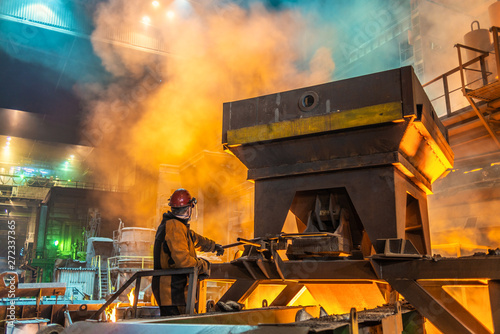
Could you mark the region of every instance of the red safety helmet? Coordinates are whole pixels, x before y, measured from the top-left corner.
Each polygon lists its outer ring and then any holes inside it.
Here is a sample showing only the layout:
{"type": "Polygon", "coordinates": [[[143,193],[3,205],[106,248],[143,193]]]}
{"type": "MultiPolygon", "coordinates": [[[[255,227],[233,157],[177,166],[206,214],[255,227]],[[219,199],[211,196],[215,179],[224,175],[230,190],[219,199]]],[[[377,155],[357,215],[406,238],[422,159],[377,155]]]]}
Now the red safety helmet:
{"type": "Polygon", "coordinates": [[[178,189],[174,191],[174,192],[169,199],[169,201],[168,205],[173,208],[180,208],[188,206],[193,206],[197,203],[196,199],[191,197],[190,193],[185,189],[181,188],[178,189]]]}

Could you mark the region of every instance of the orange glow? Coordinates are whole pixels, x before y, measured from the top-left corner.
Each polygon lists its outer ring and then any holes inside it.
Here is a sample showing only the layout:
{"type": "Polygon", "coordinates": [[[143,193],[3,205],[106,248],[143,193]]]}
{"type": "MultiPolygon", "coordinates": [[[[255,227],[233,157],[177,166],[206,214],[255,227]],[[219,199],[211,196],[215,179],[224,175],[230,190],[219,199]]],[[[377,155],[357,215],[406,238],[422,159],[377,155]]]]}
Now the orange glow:
{"type": "Polygon", "coordinates": [[[151,297],[151,306],[158,306],[158,304],[154,296],[154,294],[152,294],[151,297]]]}
{"type": "MultiPolygon", "coordinates": [[[[230,204],[245,209],[231,217],[215,217],[214,212],[233,212],[226,201],[235,197],[233,191],[244,184],[251,193],[253,185],[246,183],[247,169],[234,158],[235,164],[222,171],[220,166],[197,163],[187,178],[182,176],[160,187],[157,182],[159,165],[172,165],[181,170],[202,152],[215,152],[222,155],[221,139],[222,105],[226,102],[330,81],[335,65],[329,48],[317,45],[310,38],[310,16],[295,10],[268,11],[262,4],[253,4],[247,8],[241,8],[236,4],[215,9],[212,1],[197,1],[192,4],[194,15],[182,15],[176,10],[174,20],[166,19],[166,10],[151,10],[151,3],[137,0],[110,0],[100,6],[94,17],[95,29],[92,35],[92,41],[95,52],[108,72],[115,77],[116,83],[106,87],[95,84],[77,87],[89,111],[82,137],[95,148],[92,161],[87,160],[96,176],[103,182],[137,187],[140,180],[141,191],[132,192],[126,206],[121,203],[105,203],[109,215],[120,215],[149,226],[158,226],[157,218],[164,212],[152,212],[144,203],[144,195],[157,188],[158,208],[166,202],[173,188],[184,187],[190,190],[196,187],[193,195],[200,198],[200,211],[203,210],[203,226],[194,230],[221,243],[234,241],[236,236],[228,237],[227,230],[246,238],[252,237],[252,222],[247,204],[230,204]],[[135,36],[131,46],[160,52],[134,52],[124,46],[99,42],[112,31],[118,36],[128,36],[130,28],[136,26],[141,19],[138,13],[148,13],[155,37],[146,34],[143,42],[135,36]],[[200,194],[214,200],[204,209],[200,194]],[[233,226],[228,222],[230,218],[237,223],[233,226]]],[[[327,34],[327,29],[314,32],[315,36],[327,34]]]]}
{"type": "Polygon", "coordinates": [[[120,304],[120,302],[119,302],[115,304],[110,304],[105,310],[106,317],[108,321],[115,322],[117,321],[116,314],[116,310],[117,308],[120,304]]]}
{"type": "Polygon", "coordinates": [[[257,308],[261,308],[263,304],[263,299],[267,300],[269,306],[274,299],[278,296],[285,287],[285,285],[271,284],[261,284],[255,289],[245,301],[245,309],[257,308]]]}
{"type": "Polygon", "coordinates": [[[474,169],[469,171],[465,171],[464,174],[475,172],[482,170],[484,168],[476,168],[478,169],[474,169]]]}
{"type": "Polygon", "coordinates": [[[466,255],[472,254],[478,252],[487,252],[490,247],[466,243],[461,243],[453,242],[455,243],[441,244],[432,244],[431,246],[433,254],[439,254],[445,257],[450,256],[455,257],[459,257],[465,254],[466,255]]]}
{"type": "MultiPolygon", "coordinates": [[[[307,284],[297,293],[287,306],[317,306],[321,305],[329,314],[339,314],[348,313],[352,306],[359,310],[366,308],[374,308],[385,303],[385,299],[375,282],[362,282],[354,284],[307,284]]],[[[250,295],[245,302],[245,309],[262,307],[262,301],[266,298],[269,306],[275,298],[278,296],[285,286],[281,284],[260,284],[250,295]]]]}
{"type": "Polygon", "coordinates": [[[134,303],[135,294],[134,296],[135,288],[132,288],[130,292],[127,295],[129,302],[130,305],[133,305],[134,303]]]}
{"type": "MultiPolygon", "coordinates": [[[[408,126],[400,145],[400,149],[409,159],[416,166],[417,170],[421,173],[432,183],[452,167],[453,159],[449,160],[446,156],[432,139],[426,137],[414,122],[411,122],[408,126]]],[[[431,194],[427,189],[423,189],[427,194],[431,194]]],[[[404,173],[411,177],[411,175],[408,175],[409,171],[404,173]]]]}
{"type": "Polygon", "coordinates": [[[357,284],[306,284],[307,288],[310,293],[311,297],[315,299],[318,305],[321,305],[326,310],[328,314],[339,314],[348,313],[353,306],[358,310],[374,308],[385,303],[384,297],[375,282],[361,282],[357,284]]]}
{"type": "Polygon", "coordinates": [[[453,298],[465,308],[478,320],[493,333],[493,322],[491,313],[489,293],[487,285],[449,285],[447,286],[443,286],[443,290],[450,294],[453,298]]]}
{"type": "Polygon", "coordinates": [[[295,306],[302,305],[300,306],[318,305],[318,303],[314,298],[309,291],[305,285],[294,298],[289,302],[287,306],[295,306]]]}

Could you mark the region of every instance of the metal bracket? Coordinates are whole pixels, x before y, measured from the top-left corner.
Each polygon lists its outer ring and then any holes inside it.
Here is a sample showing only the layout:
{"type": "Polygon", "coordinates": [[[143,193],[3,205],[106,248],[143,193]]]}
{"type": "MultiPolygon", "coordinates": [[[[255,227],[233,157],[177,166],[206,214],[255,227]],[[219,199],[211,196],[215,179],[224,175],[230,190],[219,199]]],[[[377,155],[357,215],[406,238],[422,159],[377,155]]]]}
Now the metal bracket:
{"type": "Polygon", "coordinates": [[[359,334],[358,316],[355,308],[351,308],[350,312],[349,321],[350,324],[349,329],[349,334],[359,334]]]}

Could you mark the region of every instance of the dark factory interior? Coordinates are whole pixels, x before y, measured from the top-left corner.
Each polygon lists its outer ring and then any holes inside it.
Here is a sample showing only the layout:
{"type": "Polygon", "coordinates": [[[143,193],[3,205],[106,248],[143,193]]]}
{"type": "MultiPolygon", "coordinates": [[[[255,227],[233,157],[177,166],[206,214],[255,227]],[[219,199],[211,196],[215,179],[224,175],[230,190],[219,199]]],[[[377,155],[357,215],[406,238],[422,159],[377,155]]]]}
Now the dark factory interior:
{"type": "Polygon", "coordinates": [[[6,333],[167,332],[268,333],[500,333],[500,80],[500,1],[488,0],[158,0],[4,0],[0,2],[0,288],[0,331],[6,333]],[[154,245],[166,212],[174,212],[173,193],[180,188],[189,190],[192,211],[186,227],[222,246],[223,255],[198,250],[195,256],[210,261],[210,271],[205,273],[197,266],[158,267],[154,245]],[[185,313],[165,316],[155,291],[155,282],[182,276],[186,279],[185,313]]]}

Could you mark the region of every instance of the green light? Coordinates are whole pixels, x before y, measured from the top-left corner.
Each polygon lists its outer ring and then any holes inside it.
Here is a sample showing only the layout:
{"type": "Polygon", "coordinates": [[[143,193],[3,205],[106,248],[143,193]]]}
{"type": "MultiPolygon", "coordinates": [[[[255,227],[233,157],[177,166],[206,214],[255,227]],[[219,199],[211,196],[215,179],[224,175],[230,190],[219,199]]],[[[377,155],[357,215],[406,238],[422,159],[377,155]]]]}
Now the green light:
{"type": "Polygon", "coordinates": [[[55,240],[54,243],[55,246],[57,247],[59,243],[59,241],[57,240],[55,240]]]}
{"type": "Polygon", "coordinates": [[[22,174],[20,175],[21,179],[24,179],[24,174],[22,174]]]}

